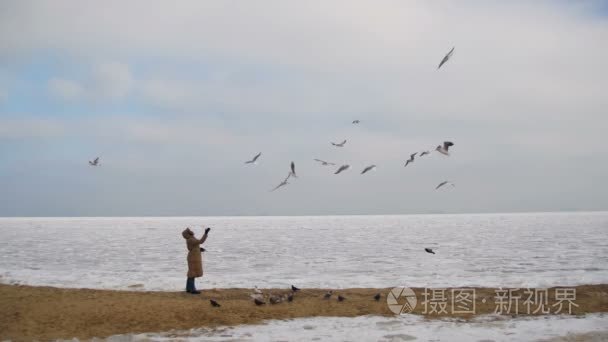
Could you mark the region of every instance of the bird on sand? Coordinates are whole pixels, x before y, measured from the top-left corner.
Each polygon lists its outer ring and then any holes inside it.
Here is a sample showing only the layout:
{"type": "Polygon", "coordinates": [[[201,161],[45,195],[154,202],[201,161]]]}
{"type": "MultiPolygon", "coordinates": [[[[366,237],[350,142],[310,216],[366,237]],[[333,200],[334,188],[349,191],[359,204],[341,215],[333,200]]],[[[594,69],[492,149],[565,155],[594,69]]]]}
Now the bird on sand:
{"type": "Polygon", "coordinates": [[[293,285],[291,285],[291,289],[293,292],[297,292],[300,291],[300,288],[298,288],[293,285]]]}
{"type": "Polygon", "coordinates": [[[254,303],[258,306],[266,304],[266,302],[260,299],[256,298],[254,298],[254,303]]]}
{"type": "Polygon", "coordinates": [[[424,151],[422,152],[421,152],[419,156],[422,157],[428,154],[430,154],[430,151],[424,151]]]}
{"type": "Polygon", "coordinates": [[[327,292],[323,297],[323,299],[327,299],[326,300],[330,299],[331,295],[332,297],[333,291],[331,290],[327,292]]]}
{"type": "Polygon", "coordinates": [[[426,252],[431,254],[435,254],[435,252],[430,248],[425,248],[425,250],[426,252]]]}
{"type": "Polygon", "coordinates": [[[375,301],[379,301],[381,297],[381,295],[382,294],[378,293],[373,297],[375,301]]]}
{"type": "Polygon", "coordinates": [[[438,66],[437,70],[438,69],[440,69],[442,65],[448,61],[451,57],[454,51],[455,47],[453,47],[444,57],[438,66]]]}
{"type": "Polygon", "coordinates": [[[343,165],[333,174],[338,174],[342,172],[343,171],[348,170],[350,167],[350,165],[349,165],[345,164],[347,165],[343,165]]]}
{"type": "Polygon", "coordinates": [[[256,156],[252,157],[254,158],[250,160],[245,162],[245,164],[256,164],[257,159],[261,156],[262,152],[259,152],[256,156]]]}
{"type": "Polygon", "coordinates": [[[337,300],[339,302],[341,302],[345,300],[346,298],[341,295],[338,295],[337,300]]]}
{"type": "Polygon", "coordinates": [[[344,147],[344,146],[347,141],[346,139],[340,143],[337,143],[331,142],[332,145],[338,147],[344,147]]]}
{"type": "Polygon", "coordinates": [[[292,160],[290,168],[291,170],[289,174],[289,176],[293,176],[294,178],[298,178],[297,177],[295,169],[295,164],[292,160]]]}
{"type": "Polygon", "coordinates": [[[412,163],[413,162],[416,155],[417,155],[417,151],[416,153],[411,154],[409,159],[406,162],[404,166],[405,167],[410,163],[412,163]]]}
{"type": "Polygon", "coordinates": [[[272,192],[284,186],[290,184],[286,181],[290,178],[291,174],[291,173],[283,180],[285,181],[283,181],[272,190],[270,191],[272,192]]]}
{"type": "Polygon", "coordinates": [[[318,159],[313,159],[316,161],[320,163],[321,163],[322,166],[335,165],[335,163],[328,162],[318,159]]]}
{"type": "Polygon", "coordinates": [[[213,307],[221,307],[221,305],[216,301],[212,299],[210,299],[210,302],[213,307]]]}
{"type": "Polygon", "coordinates": [[[436,190],[449,183],[450,184],[454,187],[455,186],[454,184],[449,182],[450,181],[444,181],[439,184],[437,186],[435,190],[436,190]]]}
{"type": "Polygon", "coordinates": [[[360,122],[360,120],[356,120],[352,121],[352,124],[359,124],[360,122]]]}
{"type": "Polygon", "coordinates": [[[371,166],[367,166],[361,173],[362,174],[364,174],[368,172],[369,171],[375,171],[376,169],[376,165],[369,165],[371,166]]]}
{"type": "Polygon", "coordinates": [[[277,304],[282,302],[282,298],[280,296],[272,295],[269,298],[270,305],[271,304],[277,304]]]}
{"type": "Polygon", "coordinates": [[[454,145],[452,142],[446,141],[442,144],[444,145],[438,145],[435,150],[447,156],[449,156],[449,147],[454,145]]]}
{"type": "Polygon", "coordinates": [[[101,158],[97,157],[92,161],[89,161],[90,166],[99,166],[99,159],[101,158]]]}

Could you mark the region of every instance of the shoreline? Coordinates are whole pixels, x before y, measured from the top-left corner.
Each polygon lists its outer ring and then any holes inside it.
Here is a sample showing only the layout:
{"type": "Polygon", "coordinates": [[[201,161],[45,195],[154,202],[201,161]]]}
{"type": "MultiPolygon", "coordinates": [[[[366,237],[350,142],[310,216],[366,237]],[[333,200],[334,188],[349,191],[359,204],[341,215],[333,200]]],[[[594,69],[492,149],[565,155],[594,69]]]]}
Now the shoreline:
{"type": "MultiPolygon", "coordinates": [[[[119,334],[159,332],[205,327],[230,326],[245,324],[258,324],[266,320],[299,318],[320,316],[353,317],[367,315],[394,316],[387,304],[387,296],[392,288],[357,288],[333,290],[334,294],[329,301],[322,298],[329,289],[303,289],[295,294],[294,301],[256,306],[250,296],[254,289],[240,288],[203,290],[200,295],[193,295],[182,292],[159,292],[58,288],[0,284],[0,340],[41,340],[104,337],[119,334]],[[210,305],[209,299],[216,299],[222,306],[216,309],[210,305]],[[347,298],[342,303],[335,300],[338,294],[347,298]],[[378,302],[372,298],[378,292],[383,296],[378,302]]],[[[416,294],[417,304],[412,313],[428,318],[451,317],[469,319],[479,315],[493,314],[499,306],[504,309],[503,314],[514,316],[514,308],[517,301],[518,316],[529,315],[526,311],[524,289],[514,290],[509,312],[506,312],[508,300],[499,298],[495,288],[470,287],[475,291],[474,301],[469,302],[469,307],[475,304],[475,312],[455,312],[450,306],[460,293],[457,288],[437,289],[428,289],[426,312],[423,303],[425,288],[412,288],[416,294]],[[432,292],[436,292],[435,301],[431,300],[432,292]],[[436,311],[429,314],[433,307],[436,311]]],[[[576,298],[572,307],[572,315],[608,312],[608,284],[548,288],[547,308],[552,316],[559,307],[555,297],[555,289],[576,289],[576,298]]],[[[292,292],[286,289],[261,289],[266,294],[284,295],[292,292]]],[[[563,301],[563,313],[567,313],[567,301],[563,301]]],[[[541,311],[534,313],[530,309],[530,315],[541,315],[541,311]]],[[[404,303],[405,299],[401,298],[398,305],[404,303]]]]}

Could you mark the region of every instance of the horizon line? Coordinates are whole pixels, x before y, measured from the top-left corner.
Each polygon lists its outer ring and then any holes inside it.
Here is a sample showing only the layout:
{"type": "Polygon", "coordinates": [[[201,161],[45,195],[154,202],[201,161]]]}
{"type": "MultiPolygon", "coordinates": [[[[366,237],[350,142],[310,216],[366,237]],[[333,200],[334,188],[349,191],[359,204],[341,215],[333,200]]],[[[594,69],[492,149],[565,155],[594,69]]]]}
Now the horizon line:
{"type": "Polygon", "coordinates": [[[145,215],[143,216],[130,216],[126,215],[112,216],[4,216],[0,215],[0,219],[31,218],[43,219],[44,218],[215,218],[238,217],[315,217],[348,216],[416,216],[439,215],[492,215],[509,214],[513,215],[518,214],[548,214],[587,213],[606,213],[608,210],[562,210],[558,211],[540,211],[486,212],[439,212],[435,213],[381,214],[323,214],[301,215],[238,215],[176,215],[154,216],[145,215]]]}

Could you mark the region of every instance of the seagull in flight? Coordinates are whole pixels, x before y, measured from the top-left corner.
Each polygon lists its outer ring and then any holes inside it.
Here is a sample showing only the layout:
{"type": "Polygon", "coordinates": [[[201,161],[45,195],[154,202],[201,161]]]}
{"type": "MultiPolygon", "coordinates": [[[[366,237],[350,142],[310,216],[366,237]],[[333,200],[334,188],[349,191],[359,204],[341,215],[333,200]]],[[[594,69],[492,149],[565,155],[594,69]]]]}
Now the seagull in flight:
{"type": "Polygon", "coordinates": [[[352,121],[352,124],[359,124],[360,122],[360,120],[356,120],[352,121]]]}
{"type": "Polygon", "coordinates": [[[375,171],[376,169],[376,165],[369,165],[371,166],[367,166],[361,173],[362,174],[364,174],[368,172],[369,171],[375,171]]]}
{"type": "Polygon", "coordinates": [[[337,143],[331,142],[332,145],[338,147],[344,147],[345,143],[346,145],[347,140],[342,141],[341,143],[337,143]]]}
{"type": "Polygon", "coordinates": [[[452,142],[446,141],[442,144],[444,145],[438,145],[435,150],[447,156],[449,156],[449,147],[454,145],[452,142]]]}
{"type": "Polygon", "coordinates": [[[291,176],[295,177],[293,178],[297,178],[297,177],[295,169],[295,164],[292,160],[291,165],[291,170],[289,174],[288,178],[291,176]]]}
{"type": "Polygon", "coordinates": [[[435,190],[436,190],[449,183],[451,185],[454,187],[455,185],[452,183],[448,181],[444,181],[439,184],[437,186],[435,190]]]}
{"type": "Polygon", "coordinates": [[[272,190],[270,191],[272,192],[284,186],[290,184],[287,182],[291,175],[291,173],[283,180],[285,181],[283,181],[272,190]]]}
{"type": "Polygon", "coordinates": [[[320,163],[321,163],[322,166],[335,165],[335,163],[328,162],[318,159],[313,159],[316,161],[320,163]]]}
{"type": "Polygon", "coordinates": [[[448,61],[451,57],[454,51],[455,47],[453,47],[445,56],[440,63],[437,69],[440,69],[442,65],[448,61]]]}
{"type": "Polygon", "coordinates": [[[349,165],[345,164],[347,165],[343,165],[333,174],[338,174],[342,172],[343,171],[348,170],[350,167],[350,165],[349,165]]]}
{"type": "Polygon", "coordinates": [[[245,162],[245,164],[256,164],[257,159],[261,156],[262,152],[259,152],[256,156],[252,157],[254,158],[250,160],[245,162]]]}
{"type": "Polygon", "coordinates": [[[425,248],[425,250],[426,252],[431,254],[435,254],[435,252],[430,248],[425,248]]]}
{"type": "Polygon", "coordinates": [[[97,157],[92,161],[89,161],[90,166],[99,166],[99,159],[101,158],[97,157]]]}
{"type": "Polygon", "coordinates": [[[429,152],[431,151],[425,151],[421,152],[419,156],[421,157],[426,155],[431,153],[429,152]]]}
{"type": "Polygon", "coordinates": [[[417,152],[412,154],[411,154],[409,159],[406,162],[404,166],[405,168],[409,163],[413,163],[414,159],[417,154],[417,152]]]}

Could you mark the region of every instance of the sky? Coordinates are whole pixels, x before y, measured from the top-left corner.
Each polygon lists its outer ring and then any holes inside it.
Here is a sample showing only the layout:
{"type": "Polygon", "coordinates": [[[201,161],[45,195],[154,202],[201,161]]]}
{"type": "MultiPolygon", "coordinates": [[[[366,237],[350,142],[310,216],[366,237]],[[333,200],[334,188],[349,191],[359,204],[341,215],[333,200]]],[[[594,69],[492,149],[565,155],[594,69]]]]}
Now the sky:
{"type": "Polygon", "coordinates": [[[574,210],[608,210],[608,154],[604,145],[608,124],[608,4],[603,1],[483,1],[323,0],[301,1],[270,0],[250,1],[24,1],[0,1],[0,216],[168,216],[465,213],[574,210]],[[434,152],[403,168],[410,153],[432,150],[446,139],[454,143],[449,157],[434,152]],[[286,177],[293,160],[299,177],[275,192],[269,192],[286,177]],[[347,172],[334,176],[335,167],[320,166],[314,158],[352,166],[347,172]],[[452,58],[439,70],[436,66],[452,47],[456,47],[452,58]],[[435,186],[446,179],[456,185],[435,191],[435,186]],[[243,164],[259,152],[263,152],[257,165],[243,164]],[[375,163],[377,171],[360,175],[362,168],[375,163]],[[100,155],[100,167],[90,167],[87,163],[100,155]],[[335,148],[329,142],[346,140],[345,148],[335,148]]]}

